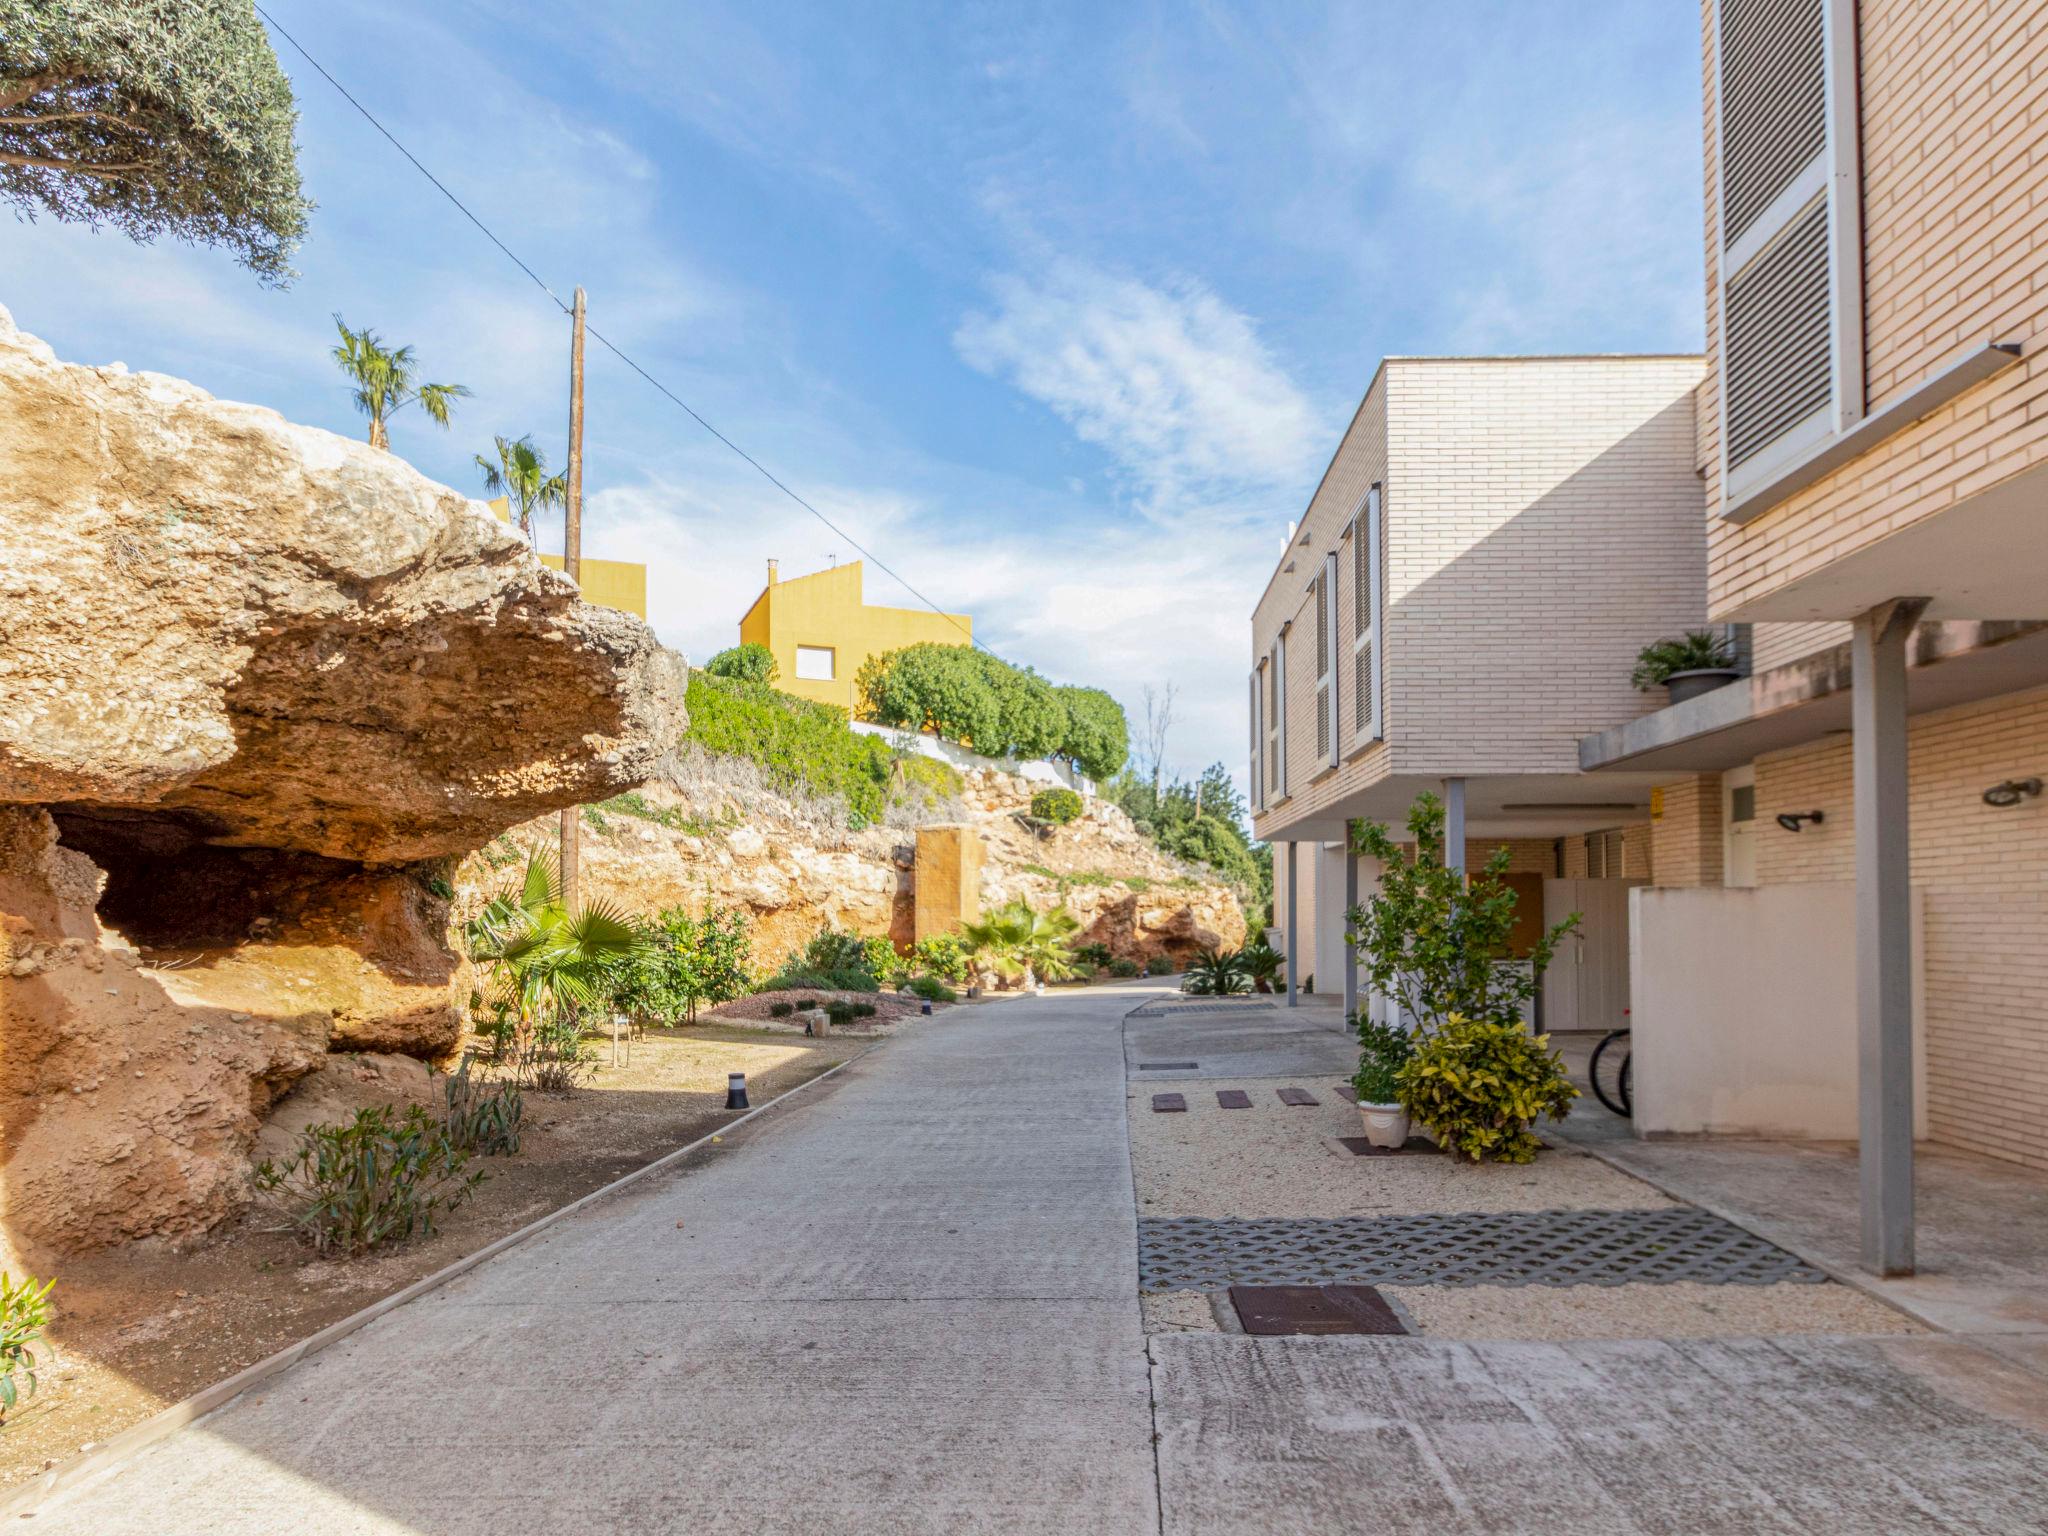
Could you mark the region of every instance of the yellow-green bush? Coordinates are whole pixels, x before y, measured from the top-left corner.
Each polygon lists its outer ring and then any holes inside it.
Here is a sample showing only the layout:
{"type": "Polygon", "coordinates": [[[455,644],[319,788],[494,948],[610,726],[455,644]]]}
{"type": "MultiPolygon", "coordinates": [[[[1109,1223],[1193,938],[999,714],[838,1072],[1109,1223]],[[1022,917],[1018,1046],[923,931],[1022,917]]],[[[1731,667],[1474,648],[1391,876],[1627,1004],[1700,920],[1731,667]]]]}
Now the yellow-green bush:
{"type": "Polygon", "coordinates": [[[1394,1074],[1400,1100],[1447,1151],[1472,1161],[1530,1162],[1540,1146],[1530,1127],[1541,1117],[1562,1118],[1579,1092],[1567,1078],[1560,1054],[1550,1049],[1548,1035],[1530,1036],[1518,1022],[1492,1022],[1453,1015],[1442,1026],[1419,1041],[1412,1057],[1394,1074]]]}

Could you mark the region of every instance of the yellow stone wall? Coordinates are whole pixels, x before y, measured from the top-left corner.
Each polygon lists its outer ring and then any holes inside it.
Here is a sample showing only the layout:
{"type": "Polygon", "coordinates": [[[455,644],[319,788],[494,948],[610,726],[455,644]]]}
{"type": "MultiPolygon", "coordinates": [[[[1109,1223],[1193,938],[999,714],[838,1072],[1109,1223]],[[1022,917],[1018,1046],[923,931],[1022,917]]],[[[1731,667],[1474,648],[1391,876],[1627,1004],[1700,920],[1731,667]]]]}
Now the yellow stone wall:
{"type": "Polygon", "coordinates": [[[799,697],[852,710],[856,704],[855,681],[860,665],[872,656],[922,642],[956,645],[971,644],[972,618],[963,614],[943,615],[927,611],[867,605],[863,600],[863,563],[856,562],[784,581],[772,579],[740,622],[740,641],[763,644],[773,653],[777,666],[776,687],[799,697]],[[797,674],[798,647],[828,648],[834,655],[831,679],[800,678],[797,674]]]}
{"type": "Polygon", "coordinates": [[[984,849],[979,831],[964,825],[934,825],[918,829],[914,865],[914,938],[918,941],[955,931],[962,924],[980,919],[980,888],[984,849]]]}

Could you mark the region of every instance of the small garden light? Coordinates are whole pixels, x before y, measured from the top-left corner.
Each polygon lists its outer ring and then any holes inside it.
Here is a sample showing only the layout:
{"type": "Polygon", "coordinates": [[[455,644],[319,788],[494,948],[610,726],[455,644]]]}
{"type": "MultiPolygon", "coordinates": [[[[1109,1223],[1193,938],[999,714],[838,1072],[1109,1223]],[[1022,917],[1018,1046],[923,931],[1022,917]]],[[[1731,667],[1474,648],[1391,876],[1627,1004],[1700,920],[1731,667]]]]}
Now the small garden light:
{"type": "Polygon", "coordinates": [[[744,1110],[750,1108],[746,1079],[746,1075],[742,1070],[728,1073],[728,1092],[725,1108],[744,1110]]]}
{"type": "Polygon", "coordinates": [[[1819,824],[1824,823],[1824,814],[1820,809],[1807,812],[1795,813],[1782,813],[1776,816],[1775,820],[1780,827],[1790,832],[1797,833],[1803,830],[1802,824],[1808,822],[1819,824]]]}
{"type": "Polygon", "coordinates": [[[922,1000],[920,1010],[922,1016],[929,1016],[932,1014],[932,1004],[930,1000],[922,1000]]]}

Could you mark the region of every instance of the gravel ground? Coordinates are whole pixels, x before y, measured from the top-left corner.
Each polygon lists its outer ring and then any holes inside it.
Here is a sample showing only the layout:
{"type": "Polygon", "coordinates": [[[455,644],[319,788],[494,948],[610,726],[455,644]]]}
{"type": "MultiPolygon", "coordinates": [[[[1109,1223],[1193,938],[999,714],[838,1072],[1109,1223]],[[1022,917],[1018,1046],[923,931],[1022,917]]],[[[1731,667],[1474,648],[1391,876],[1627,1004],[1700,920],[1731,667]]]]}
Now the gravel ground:
{"type": "MultiPolygon", "coordinates": [[[[1287,1218],[1559,1209],[1646,1209],[1677,1204],[1651,1187],[1563,1143],[1528,1165],[1465,1165],[1429,1152],[1374,1159],[1355,1156],[1337,1138],[1363,1133],[1356,1109],[1334,1082],[1298,1077],[1222,1080],[1181,1077],[1155,1082],[1150,1073],[1132,1082],[1128,1099],[1134,1174],[1141,1216],[1287,1218]],[[1312,1108],[1280,1104],[1277,1088],[1306,1087],[1320,1102],[1312,1108]],[[1179,1092],[1189,1105],[1183,1113],[1152,1113],[1155,1092],[1179,1092]],[[1253,1108],[1229,1110],[1217,1106],[1216,1091],[1233,1088],[1249,1093],[1253,1108]]],[[[1848,1287],[1830,1283],[1759,1286],[1697,1284],[1546,1287],[1387,1286],[1384,1291],[1426,1335],[1457,1339],[1571,1340],[1820,1334],[1904,1334],[1922,1331],[1910,1319],[1848,1287]]],[[[1217,1330],[1207,1294],[1177,1291],[1139,1298],[1148,1334],[1217,1330]]]]}
{"type": "Polygon", "coordinates": [[[1389,1158],[1359,1158],[1340,1145],[1336,1138],[1363,1134],[1355,1104],[1340,1098],[1335,1083],[1301,1078],[1149,1081],[1149,1075],[1130,1089],[1130,1119],[1141,1214],[1148,1216],[1338,1217],[1480,1210],[1643,1209],[1675,1204],[1650,1186],[1566,1145],[1544,1153],[1531,1165],[1459,1165],[1443,1154],[1405,1154],[1389,1158]],[[1189,1105],[1186,1113],[1154,1114],[1150,1095],[1162,1091],[1181,1092],[1189,1105]],[[1282,1106],[1275,1091],[1283,1086],[1303,1086],[1320,1100],[1315,1108],[1282,1106]],[[1231,1087],[1248,1092],[1252,1109],[1219,1109],[1215,1092],[1231,1087]]]}

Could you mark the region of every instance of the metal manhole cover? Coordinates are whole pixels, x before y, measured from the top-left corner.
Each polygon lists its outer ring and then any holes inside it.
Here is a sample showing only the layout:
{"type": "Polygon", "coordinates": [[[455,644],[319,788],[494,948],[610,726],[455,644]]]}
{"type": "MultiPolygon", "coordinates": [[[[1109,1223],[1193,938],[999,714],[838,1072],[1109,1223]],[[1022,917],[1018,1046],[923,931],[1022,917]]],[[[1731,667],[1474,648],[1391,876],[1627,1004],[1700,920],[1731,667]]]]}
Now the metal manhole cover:
{"type": "Polygon", "coordinates": [[[1268,1220],[1146,1217],[1139,1222],[1140,1285],[1145,1291],[1221,1289],[1233,1285],[1399,1284],[1541,1286],[1698,1283],[1721,1284],[1820,1283],[1826,1275],[1752,1233],[1694,1207],[1643,1210],[1439,1213],[1399,1217],[1268,1220]]]}
{"type": "Polygon", "coordinates": [[[1329,1285],[1321,1286],[1232,1286],[1228,1294],[1247,1335],[1343,1334],[1405,1335],[1409,1331],[1390,1304],[1371,1286],[1329,1285]]]}

